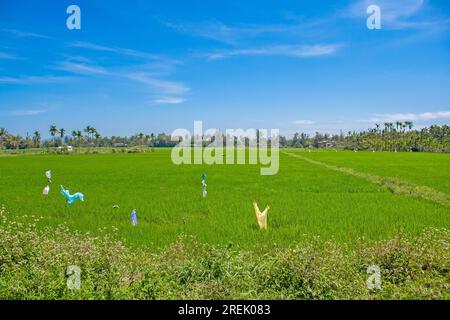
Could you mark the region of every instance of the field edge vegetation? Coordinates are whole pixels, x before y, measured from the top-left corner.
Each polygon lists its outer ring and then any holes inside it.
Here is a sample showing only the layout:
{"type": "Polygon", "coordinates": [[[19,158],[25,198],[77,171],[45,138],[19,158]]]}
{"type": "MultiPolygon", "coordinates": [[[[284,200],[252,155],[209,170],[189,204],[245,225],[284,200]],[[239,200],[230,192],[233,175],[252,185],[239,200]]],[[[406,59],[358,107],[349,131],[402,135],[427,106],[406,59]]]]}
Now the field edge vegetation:
{"type": "Polygon", "coordinates": [[[450,299],[450,230],[429,228],[416,237],[399,234],[394,238],[369,244],[361,240],[351,247],[331,241],[323,241],[313,238],[309,241],[269,251],[259,247],[251,251],[237,250],[230,246],[216,246],[200,243],[191,237],[180,235],[178,241],[157,254],[141,249],[130,249],[117,240],[113,232],[106,230],[98,237],[71,231],[64,225],[54,228],[36,229],[37,218],[31,217],[21,220],[12,220],[3,207],[0,212],[0,299],[450,299]],[[77,290],[68,290],[66,270],[69,265],[78,265],[81,269],[81,288],[77,290]],[[381,290],[368,290],[366,283],[368,277],[367,268],[375,263],[381,270],[381,290]]]}

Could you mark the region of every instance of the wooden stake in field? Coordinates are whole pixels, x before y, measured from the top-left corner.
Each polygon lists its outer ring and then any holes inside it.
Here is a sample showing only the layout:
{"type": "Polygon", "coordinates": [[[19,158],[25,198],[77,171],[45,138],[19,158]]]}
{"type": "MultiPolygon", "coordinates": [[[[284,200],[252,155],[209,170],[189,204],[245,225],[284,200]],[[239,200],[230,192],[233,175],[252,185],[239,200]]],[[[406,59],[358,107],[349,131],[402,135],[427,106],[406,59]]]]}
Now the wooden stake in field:
{"type": "Polygon", "coordinates": [[[261,212],[255,200],[253,203],[253,204],[256,216],[260,229],[267,229],[267,215],[270,208],[271,207],[267,206],[266,207],[263,212],[261,212]]]}

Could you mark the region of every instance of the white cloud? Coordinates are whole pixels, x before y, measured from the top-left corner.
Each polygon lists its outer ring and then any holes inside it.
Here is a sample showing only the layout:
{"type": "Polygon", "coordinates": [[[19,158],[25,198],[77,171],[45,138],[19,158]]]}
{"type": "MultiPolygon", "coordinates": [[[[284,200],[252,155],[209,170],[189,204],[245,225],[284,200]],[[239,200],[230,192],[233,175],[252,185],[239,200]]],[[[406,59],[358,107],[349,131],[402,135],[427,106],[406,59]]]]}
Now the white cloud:
{"type": "Polygon", "coordinates": [[[57,83],[66,82],[74,79],[70,77],[52,76],[30,76],[16,77],[0,76],[0,85],[3,84],[16,84],[21,85],[42,84],[57,83]]]}
{"type": "Polygon", "coordinates": [[[432,16],[426,18],[420,15],[425,12],[430,12],[434,10],[425,10],[428,9],[433,9],[430,3],[423,0],[358,0],[355,4],[351,5],[344,14],[344,17],[361,18],[366,18],[367,16],[366,10],[368,6],[374,4],[379,6],[381,10],[381,14],[382,28],[397,29],[413,29],[422,30],[430,32],[430,29],[434,29],[438,30],[449,25],[450,21],[449,17],[443,17],[435,14],[432,16]]]}
{"type": "Polygon", "coordinates": [[[89,65],[85,63],[80,63],[68,61],[64,61],[57,64],[55,68],[59,70],[61,70],[69,72],[81,74],[100,75],[104,75],[109,73],[107,70],[99,66],[89,65]]]}
{"type": "Polygon", "coordinates": [[[362,120],[362,122],[368,122],[372,123],[377,122],[382,122],[405,121],[424,121],[444,119],[450,119],[450,111],[439,111],[435,112],[411,113],[406,113],[384,114],[376,114],[368,120],[362,120]]]}
{"type": "Polygon", "coordinates": [[[192,23],[179,23],[175,22],[161,21],[163,25],[180,33],[213,40],[231,45],[236,45],[244,41],[262,36],[270,35],[287,36],[294,36],[298,38],[300,36],[311,36],[310,32],[316,27],[324,22],[324,20],[304,21],[296,21],[295,23],[267,24],[242,24],[228,25],[220,21],[214,20],[194,24],[192,23]]]}
{"type": "Polygon", "coordinates": [[[167,96],[169,97],[160,97],[152,101],[155,103],[160,104],[180,104],[186,101],[186,99],[179,97],[173,97],[167,96]]]}
{"type": "Polygon", "coordinates": [[[10,34],[17,37],[28,37],[37,38],[50,39],[50,37],[45,35],[29,32],[22,31],[13,29],[1,29],[2,31],[10,34]]]}
{"type": "Polygon", "coordinates": [[[393,22],[403,18],[409,17],[413,15],[418,13],[424,6],[424,0],[394,0],[396,1],[388,0],[359,0],[354,4],[350,6],[348,10],[348,14],[355,17],[367,17],[366,8],[371,5],[376,5],[380,7],[381,11],[381,16],[383,21],[393,22]]]}
{"type": "Polygon", "coordinates": [[[225,50],[215,52],[207,54],[208,58],[213,60],[217,59],[221,59],[234,56],[287,56],[301,58],[330,55],[334,54],[343,45],[339,44],[331,44],[327,45],[281,45],[258,48],[237,49],[225,50]]]}
{"type": "Polygon", "coordinates": [[[311,120],[297,120],[293,121],[294,124],[301,125],[311,125],[315,124],[315,122],[311,120]]]}
{"type": "Polygon", "coordinates": [[[132,57],[136,57],[140,58],[158,60],[167,60],[167,59],[155,54],[151,54],[132,49],[117,47],[111,47],[100,45],[94,43],[77,41],[70,43],[70,46],[80,48],[113,53],[132,57]]]}
{"type": "Polygon", "coordinates": [[[172,81],[158,79],[154,77],[151,73],[145,72],[136,72],[126,75],[129,79],[143,83],[149,86],[160,93],[172,95],[179,95],[184,94],[190,91],[188,87],[181,83],[172,81]]]}
{"type": "Polygon", "coordinates": [[[24,110],[17,110],[12,112],[11,114],[15,116],[29,116],[38,115],[47,112],[47,110],[39,109],[28,109],[24,110]]]}
{"type": "Polygon", "coordinates": [[[0,52],[0,59],[9,59],[14,60],[12,59],[17,59],[17,56],[9,54],[4,52],[0,52]]]}
{"type": "Polygon", "coordinates": [[[170,28],[180,33],[182,33],[214,40],[225,43],[231,44],[236,43],[238,35],[238,30],[231,28],[227,26],[223,23],[219,21],[215,21],[211,22],[205,22],[199,25],[195,25],[183,23],[162,22],[165,26],[170,28]]]}

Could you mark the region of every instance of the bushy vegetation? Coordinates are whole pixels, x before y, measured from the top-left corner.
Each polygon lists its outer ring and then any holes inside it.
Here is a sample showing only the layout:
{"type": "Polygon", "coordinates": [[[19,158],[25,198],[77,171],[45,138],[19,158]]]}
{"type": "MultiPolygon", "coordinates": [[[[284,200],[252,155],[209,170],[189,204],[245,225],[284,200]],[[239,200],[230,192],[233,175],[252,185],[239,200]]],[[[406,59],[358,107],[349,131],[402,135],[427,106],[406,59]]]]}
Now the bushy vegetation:
{"type": "Polygon", "coordinates": [[[151,253],[145,250],[127,247],[114,237],[114,230],[103,230],[98,237],[71,231],[65,226],[41,229],[36,228],[37,218],[30,216],[12,220],[2,208],[0,214],[0,299],[450,299],[450,232],[445,229],[427,229],[417,237],[408,237],[398,234],[395,238],[370,244],[361,240],[350,247],[331,241],[322,241],[312,238],[308,241],[286,247],[271,248],[259,247],[249,251],[237,250],[232,246],[215,246],[199,243],[194,238],[181,235],[176,243],[157,253],[151,253]],[[381,273],[381,289],[367,289],[367,267],[374,264],[380,267],[381,273]],[[81,270],[81,288],[77,289],[68,289],[66,269],[70,265],[78,265],[81,270]]]}

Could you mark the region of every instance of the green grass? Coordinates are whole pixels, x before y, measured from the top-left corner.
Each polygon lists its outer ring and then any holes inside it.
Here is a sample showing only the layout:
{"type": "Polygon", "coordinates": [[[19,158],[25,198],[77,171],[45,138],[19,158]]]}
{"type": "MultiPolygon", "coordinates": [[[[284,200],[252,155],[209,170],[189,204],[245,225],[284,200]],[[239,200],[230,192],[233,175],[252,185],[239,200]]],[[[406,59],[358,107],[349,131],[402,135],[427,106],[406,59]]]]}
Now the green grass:
{"type": "Polygon", "coordinates": [[[446,193],[450,193],[450,154],[428,153],[420,153],[400,152],[396,153],[388,152],[354,152],[350,151],[328,152],[310,152],[294,151],[315,160],[344,167],[349,167],[361,171],[374,174],[385,177],[396,177],[415,184],[427,186],[446,193]]]}
{"type": "MultiPolygon", "coordinates": [[[[351,243],[362,237],[370,241],[385,239],[394,236],[400,230],[409,234],[418,234],[426,227],[439,227],[450,228],[450,208],[426,200],[393,194],[386,189],[360,178],[348,175],[281,154],[279,174],[272,176],[261,176],[258,165],[175,166],[171,163],[169,150],[157,149],[154,153],[140,154],[109,154],[61,156],[45,155],[0,157],[0,201],[12,216],[34,215],[44,217],[38,225],[53,227],[65,222],[71,229],[97,234],[101,228],[118,227],[118,237],[128,245],[159,249],[175,242],[179,234],[194,235],[200,243],[225,245],[232,243],[239,248],[253,248],[258,245],[287,245],[311,236],[351,243]],[[270,204],[269,231],[258,230],[252,206],[254,198],[262,206],[270,204]],[[61,183],[72,191],[85,193],[86,201],[68,208],[58,190],[61,183]],[[48,197],[40,195],[47,181],[43,172],[52,169],[53,177],[52,191],[48,197]],[[200,175],[203,170],[207,172],[208,198],[202,200],[200,175]],[[137,227],[131,227],[129,216],[133,208],[137,209],[139,222],[137,227]],[[111,209],[116,203],[120,209],[111,209]]],[[[361,171],[402,178],[446,192],[450,192],[450,154],[430,154],[351,152],[301,153],[321,161],[355,168],[361,171]]]]}

